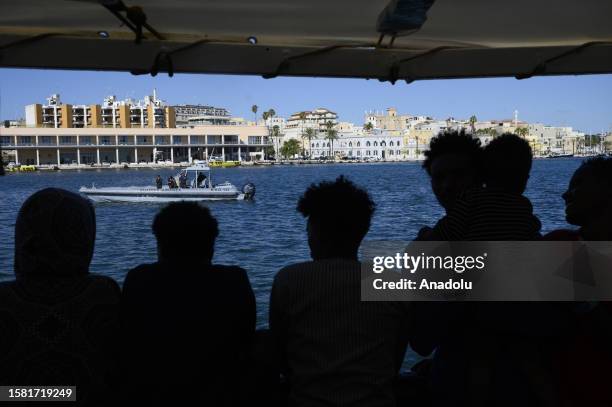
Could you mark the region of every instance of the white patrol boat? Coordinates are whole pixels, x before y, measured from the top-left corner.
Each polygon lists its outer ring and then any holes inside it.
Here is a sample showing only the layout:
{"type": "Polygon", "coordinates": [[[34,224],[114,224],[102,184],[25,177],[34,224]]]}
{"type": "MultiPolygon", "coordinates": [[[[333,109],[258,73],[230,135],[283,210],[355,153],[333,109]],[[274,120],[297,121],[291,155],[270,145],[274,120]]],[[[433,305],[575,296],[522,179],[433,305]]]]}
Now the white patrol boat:
{"type": "Polygon", "coordinates": [[[210,166],[203,163],[196,163],[183,170],[176,176],[170,179],[169,185],[164,185],[163,180],[157,181],[157,185],[153,186],[107,187],[99,188],[94,185],[90,187],[81,187],[79,191],[93,201],[98,202],[162,202],[185,201],[226,200],[252,200],[255,194],[255,185],[251,183],[245,184],[241,190],[229,182],[214,185],[211,178],[210,166]]]}

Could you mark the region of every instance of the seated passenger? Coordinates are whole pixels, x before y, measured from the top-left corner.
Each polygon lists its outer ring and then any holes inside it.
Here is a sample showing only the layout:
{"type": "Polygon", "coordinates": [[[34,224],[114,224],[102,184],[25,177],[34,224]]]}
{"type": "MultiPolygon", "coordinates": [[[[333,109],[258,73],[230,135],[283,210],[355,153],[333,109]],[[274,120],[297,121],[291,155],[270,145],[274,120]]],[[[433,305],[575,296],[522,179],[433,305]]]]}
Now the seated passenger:
{"type": "MultiPolygon", "coordinates": [[[[418,304],[419,313],[428,315],[430,321],[424,320],[415,329],[419,345],[431,340],[426,349],[436,348],[433,366],[434,405],[445,406],[495,405],[530,405],[541,397],[554,397],[554,388],[550,366],[543,362],[542,350],[551,345],[566,333],[567,309],[544,303],[465,303],[418,304]],[[533,388],[534,374],[539,376],[538,388],[533,388]]],[[[484,186],[476,186],[462,192],[452,207],[427,236],[427,240],[470,241],[527,241],[540,239],[540,222],[534,214],[531,203],[524,195],[532,163],[532,151],[526,141],[513,134],[505,134],[492,140],[484,149],[482,170],[484,186]]]]}
{"type": "Polygon", "coordinates": [[[361,302],[361,264],[358,259],[358,249],[369,228],[375,205],[366,191],[360,189],[342,176],[334,182],[324,182],[310,186],[299,201],[297,209],[307,220],[308,240],[312,261],[290,265],[279,271],[274,280],[270,303],[270,328],[278,347],[281,369],[289,382],[289,406],[395,406],[395,398],[393,388],[407,347],[407,325],[402,307],[390,302],[361,302]]]}
{"type": "Polygon", "coordinates": [[[66,385],[77,386],[75,406],[109,406],[118,404],[117,388],[120,290],[116,282],[110,278],[89,274],[89,268],[93,253],[96,230],[94,209],[88,201],[76,194],[61,189],[49,188],[37,192],[26,200],[19,211],[15,227],[15,249],[14,268],[16,280],[0,284],[0,385],[35,386],[66,385]]]}
{"type": "MultiPolygon", "coordinates": [[[[612,405],[612,392],[609,385],[609,369],[612,364],[612,352],[609,345],[612,339],[612,303],[605,301],[588,303],[580,302],[575,303],[575,313],[577,326],[573,334],[559,348],[555,357],[567,405],[583,406],[582,405],[605,406],[612,405]]],[[[612,158],[596,157],[585,160],[572,176],[567,190],[562,196],[566,204],[565,212],[567,223],[580,227],[576,230],[560,229],[546,234],[542,239],[552,241],[572,241],[576,240],[595,241],[612,241],[612,158]]]]}
{"type": "Polygon", "coordinates": [[[482,179],[481,170],[482,150],[480,146],[480,140],[462,131],[446,131],[439,134],[431,140],[429,150],[425,151],[425,159],[423,163],[423,167],[431,178],[432,191],[441,205],[447,212],[454,204],[458,196],[467,189],[480,184],[482,179]]]}
{"type": "Polygon", "coordinates": [[[540,238],[541,223],[533,213],[531,202],[523,194],[526,188],[532,163],[532,151],[527,141],[513,134],[507,133],[494,139],[484,148],[483,161],[483,176],[484,186],[476,186],[465,191],[459,196],[452,208],[436,225],[425,240],[444,240],[448,241],[477,240],[499,241],[524,240],[536,240],[540,238]]]}
{"type": "Polygon", "coordinates": [[[572,230],[562,229],[551,232],[544,236],[544,240],[574,240],[603,241],[612,240],[612,158],[600,157],[596,157],[585,160],[575,172],[571,179],[567,190],[562,196],[566,205],[566,219],[569,224],[579,226],[579,230],[572,230]]]}
{"type": "Polygon", "coordinates": [[[214,265],[212,261],[218,229],[217,222],[208,209],[195,203],[183,202],[170,204],[159,212],[154,220],[152,229],[157,240],[158,262],[139,266],[129,272],[123,285],[123,306],[124,328],[127,335],[125,353],[129,378],[129,401],[135,405],[194,405],[227,406],[245,403],[241,389],[241,373],[245,367],[255,329],[255,300],[246,271],[238,267],[214,265]]]}

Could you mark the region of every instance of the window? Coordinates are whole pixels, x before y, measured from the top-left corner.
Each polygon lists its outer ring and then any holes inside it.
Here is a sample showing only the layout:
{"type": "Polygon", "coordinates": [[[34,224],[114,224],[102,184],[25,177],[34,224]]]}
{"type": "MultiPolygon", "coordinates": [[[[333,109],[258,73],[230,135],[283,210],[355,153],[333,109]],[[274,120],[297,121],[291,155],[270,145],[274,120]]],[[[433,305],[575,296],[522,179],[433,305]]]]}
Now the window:
{"type": "Polygon", "coordinates": [[[366,144],[367,148],[368,147],[371,145],[369,141],[367,141],[366,144]]]}
{"type": "Polygon", "coordinates": [[[376,141],[374,141],[374,145],[373,143],[374,147],[378,146],[378,142],[376,141]]]}

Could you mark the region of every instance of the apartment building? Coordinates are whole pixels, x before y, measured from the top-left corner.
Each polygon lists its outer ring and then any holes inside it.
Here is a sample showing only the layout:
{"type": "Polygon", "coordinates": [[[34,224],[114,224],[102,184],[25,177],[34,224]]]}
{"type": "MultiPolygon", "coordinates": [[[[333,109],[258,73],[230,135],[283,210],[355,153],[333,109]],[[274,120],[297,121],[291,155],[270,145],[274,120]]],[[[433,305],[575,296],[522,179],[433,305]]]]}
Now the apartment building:
{"type": "Polygon", "coordinates": [[[103,103],[90,105],[82,104],[78,105],[66,104],[62,102],[59,94],[54,94],[49,97],[46,104],[32,104],[25,107],[26,121],[26,127],[47,128],[176,128],[175,109],[157,97],[155,90],[152,96],[147,95],[141,101],[135,101],[131,99],[119,100],[113,95],[104,98],[103,103]]]}

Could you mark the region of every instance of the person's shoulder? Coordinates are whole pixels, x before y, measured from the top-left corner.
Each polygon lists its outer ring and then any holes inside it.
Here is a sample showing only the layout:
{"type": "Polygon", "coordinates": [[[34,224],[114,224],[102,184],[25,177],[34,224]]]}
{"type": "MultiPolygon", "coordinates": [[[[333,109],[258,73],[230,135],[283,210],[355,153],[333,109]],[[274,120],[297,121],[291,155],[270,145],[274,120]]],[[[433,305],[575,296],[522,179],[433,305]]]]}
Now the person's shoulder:
{"type": "Polygon", "coordinates": [[[120,292],[120,288],[118,283],[113,278],[106,276],[92,273],[92,274],[87,275],[91,282],[101,287],[103,287],[113,291],[120,292]]]}
{"type": "Polygon", "coordinates": [[[547,241],[576,241],[581,239],[580,234],[578,230],[564,229],[559,229],[550,232],[542,236],[542,240],[547,241]]]}
{"type": "Polygon", "coordinates": [[[142,264],[133,268],[129,270],[125,278],[124,282],[124,286],[139,282],[139,281],[149,279],[155,275],[159,268],[158,263],[151,263],[149,264],[142,264]]]}
{"type": "Polygon", "coordinates": [[[275,279],[281,279],[296,278],[302,275],[310,275],[315,272],[320,272],[337,271],[344,270],[349,271],[359,270],[362,264],[357,260],[352,260],[335,258],[331,259],[315,260],[296,263],[283,267],[276,275],[275,279]]]}
{"type": "Polygon", "coordinates": [[[290,264],[281,268],[277,274],[277,276],[285,276],[303,272],[308,270],[312,268],[315,262],[313,261],[305,261],[302,262],[290,264]]]}

